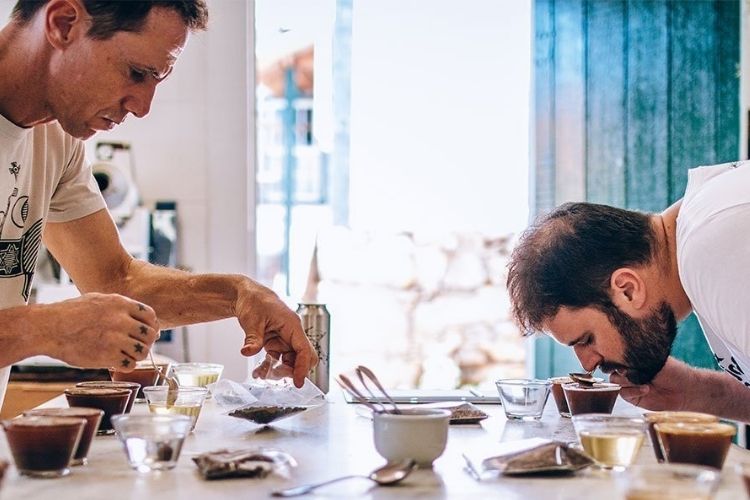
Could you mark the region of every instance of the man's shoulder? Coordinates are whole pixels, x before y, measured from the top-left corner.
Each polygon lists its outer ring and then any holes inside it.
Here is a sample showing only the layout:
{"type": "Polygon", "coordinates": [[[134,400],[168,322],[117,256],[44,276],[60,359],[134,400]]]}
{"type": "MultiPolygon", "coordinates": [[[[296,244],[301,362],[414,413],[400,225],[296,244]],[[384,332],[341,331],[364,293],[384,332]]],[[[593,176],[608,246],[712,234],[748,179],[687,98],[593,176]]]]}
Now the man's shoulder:
{"type": "Polygon", "coordinates": [[[82,141],[65,132],[57,121],[53,121],[35,126],[32,135],[33,146],[35,153],[50,160],[57,162],[61,160],[66,164],[78,147],[82,147],[82,141]]]}

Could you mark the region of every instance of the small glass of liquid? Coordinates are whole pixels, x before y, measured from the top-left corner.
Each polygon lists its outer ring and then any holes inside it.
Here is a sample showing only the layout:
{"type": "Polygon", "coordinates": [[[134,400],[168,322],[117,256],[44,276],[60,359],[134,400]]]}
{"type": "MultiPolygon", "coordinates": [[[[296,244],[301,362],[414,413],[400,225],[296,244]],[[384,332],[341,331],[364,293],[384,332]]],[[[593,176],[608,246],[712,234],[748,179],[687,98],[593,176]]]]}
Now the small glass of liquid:
{"type": "Polygon", "coordinates": [[[584,414],[572,416],[574,426],[584,452],[590,456],[600,467],[605,469],[624,468],[634,463],[644,441],[647,428],[644,418],[615,416],[608,414],[584,414]]]}

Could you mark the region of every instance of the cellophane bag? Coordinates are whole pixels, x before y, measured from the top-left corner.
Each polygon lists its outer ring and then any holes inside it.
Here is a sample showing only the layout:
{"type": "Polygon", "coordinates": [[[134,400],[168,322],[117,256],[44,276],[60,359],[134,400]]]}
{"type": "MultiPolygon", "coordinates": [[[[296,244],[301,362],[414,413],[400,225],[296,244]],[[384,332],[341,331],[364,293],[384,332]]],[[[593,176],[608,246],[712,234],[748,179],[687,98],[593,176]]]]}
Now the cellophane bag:
{"type": "Polygon", "coordinates": [[[291,378],[291,369],[267,355],[265,360],[253,372],[254,376],[244,383],[223,379],[210,387],[217,404],[228,411],[227,415],[264,425],[295,415],[319,406],[325,402],[325,396],[309,379],[305,379],[303,386],[299,388],[295,387],[291,378]]]}

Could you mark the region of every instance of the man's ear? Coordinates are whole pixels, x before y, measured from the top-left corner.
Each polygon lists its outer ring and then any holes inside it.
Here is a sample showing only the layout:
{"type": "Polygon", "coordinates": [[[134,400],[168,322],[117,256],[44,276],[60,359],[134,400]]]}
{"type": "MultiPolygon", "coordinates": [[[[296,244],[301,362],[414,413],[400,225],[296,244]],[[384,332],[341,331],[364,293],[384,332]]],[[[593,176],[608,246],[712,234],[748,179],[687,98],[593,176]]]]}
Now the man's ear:
{"type": "Polygon", "coordinates": [[[52,46],[58,49],[64,49],[79,37],[84,36],[88,29],[88,23],[85,22],[87,15],[83,5],[77,0],[50,0],[43,13],[44,19],[45,34],[48,41],[52,46]]]}
{"type": "Polygon", "coordinates": [[[613,303],[622,311],[633,316],[638,316],[639,311],[645,306],[647,298],[647,294],[645,282],[639,272],[631,268],[619,268],[612,273],[610,280],[610,291],[613,303]]]}

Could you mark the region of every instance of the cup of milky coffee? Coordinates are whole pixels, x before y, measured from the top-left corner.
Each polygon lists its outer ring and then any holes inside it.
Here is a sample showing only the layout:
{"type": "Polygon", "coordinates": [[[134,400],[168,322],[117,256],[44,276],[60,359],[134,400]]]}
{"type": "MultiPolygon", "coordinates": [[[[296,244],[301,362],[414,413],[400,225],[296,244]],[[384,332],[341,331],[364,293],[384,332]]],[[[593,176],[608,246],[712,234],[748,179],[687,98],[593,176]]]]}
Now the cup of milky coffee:
{"type": "Polygon", "coordinates": [[[719,421],[718,417],[705,413],[682,411],[659,411],[657,412],[649,412],[643,415],[648,424],[649,434],[656,458],[659,463],[664,462],[664,457],[658,439],[655,428],[655,424],[671,422],[672,423],[713,423],[719,421]]]}
{"type": "Polygon", "coordinates": [[[68,408],[41,408],[29,410],[24,412],[24,416],[64,417],[79,418],[85,419],[86,421],[78,446],[77,445],[71,465],[85,465],[87,462],[87,456],[93,437],[96,433],[104,413],[102,410],[94,408],[76,407],[70,407],[68,408]]]}
{"type": "Polygon", "coordinates": [[[563,390],[571,415],[576,415],[588,413],[612,413],[612,411],[621,388],[618,384],[600,382],[591,385],[578,383],[563,384],[563,390]]]}
{"type": "Polygon", "coordinates": [[[736,428],[728,424],[719,422],[709,423],[672,423],[668,422],[655,424],[656,433],[666,462],[671,463],[687,463],[712,467],[716,469],[722,468],[733,438],[736,433],[736,428]]]}
{"type": "Polygon", "coordinates": [[[30,416],[23,416],[2,422],[6,437],[9,446],[18,471],[24,475],[49,478],[67,475],[70,471],[69,466],[81,437],[86,420],[82,418],[30,416]]]}
{"type": "Polygon", "coordinates": [[[64,391],[68,404],[72,407],[98,408],[104,412],[97,434],[113,434],[114,430],[111,423],[111,416],[124,413],[128,402],[132,394],[130,390],[124,389],[102,388],[94,387],[74,387],[64,391]]]}

